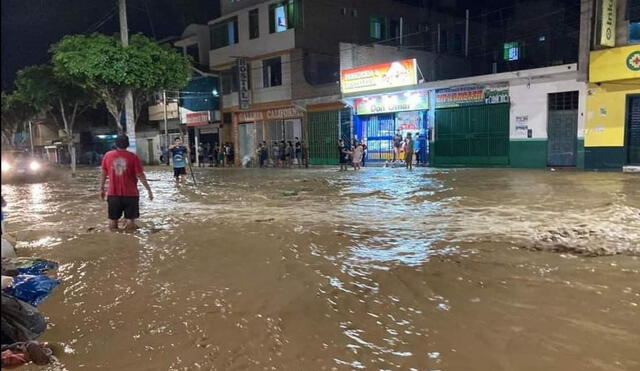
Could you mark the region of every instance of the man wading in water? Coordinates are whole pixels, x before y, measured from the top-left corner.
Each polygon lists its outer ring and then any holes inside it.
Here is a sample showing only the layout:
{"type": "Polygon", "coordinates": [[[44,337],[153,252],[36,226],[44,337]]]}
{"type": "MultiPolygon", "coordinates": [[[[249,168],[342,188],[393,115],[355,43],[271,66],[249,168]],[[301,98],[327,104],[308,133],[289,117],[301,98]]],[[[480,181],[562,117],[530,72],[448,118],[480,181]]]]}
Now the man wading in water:
{"type": "Polygon", "coordinates": [[[189,161],[190,150],[186,147],[182,145],[182,140],[179,138],[175,138],[173,145],[169,147],[169,151],[171,154],[173,162],[174,176],[175,180],[178,185],[182,182],[186,182],[187,173],[186,170],[186,161],[189,161]]]}
{"type": "Polygon", "coordinates": [[[153,200],[153,194],[145,176],[140,160],[137,155],[127,150],[129,146],[129,140],[127,136],[123,135],[119,135],[116,140],[116,149],[106,153],[102,162],[102,172],[100,180],[100,199],[104,201],[106,196],[108,204],[108,214],[111,230],[118,230],[118,222],[123,213],[126,220],[125,231],[134,231],[137,227],[135,222],[139,217],[139,194],[137,186],[137,180],[139,179],[147,191],[150,200],[153,200]],[[107,177],[109,181],[108,192],[104,190],[107,177]]]}

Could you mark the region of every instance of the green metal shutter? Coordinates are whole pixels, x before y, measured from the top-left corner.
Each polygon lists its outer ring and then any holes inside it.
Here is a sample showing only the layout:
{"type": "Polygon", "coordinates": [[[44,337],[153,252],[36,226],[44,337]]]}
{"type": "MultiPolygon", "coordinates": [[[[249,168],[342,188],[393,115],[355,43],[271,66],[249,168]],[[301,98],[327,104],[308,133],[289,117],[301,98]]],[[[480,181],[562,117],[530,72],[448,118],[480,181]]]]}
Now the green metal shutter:
{"type": "Polygon", "coordinates": [[[338,159],[337,146],[339,135],[339,111],[326,111],[322,112],[309,112],[307,118],[309,157],[310,164],[315,165],[334,165],[338,164],[338,159]]]}
{"type": "Polygon", "coordinates": [[[435,146],[433,156],[433,166],[504,166],[509,164],[509,104],[498,104],[439,109],[435,113],[435,146]]]}

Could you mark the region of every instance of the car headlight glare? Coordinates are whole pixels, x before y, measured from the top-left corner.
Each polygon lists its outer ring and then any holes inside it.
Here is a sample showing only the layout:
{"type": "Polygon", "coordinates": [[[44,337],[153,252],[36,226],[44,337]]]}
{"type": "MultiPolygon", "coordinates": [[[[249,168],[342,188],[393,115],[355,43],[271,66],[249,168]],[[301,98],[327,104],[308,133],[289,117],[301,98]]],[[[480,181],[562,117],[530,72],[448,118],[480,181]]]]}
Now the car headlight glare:
{"type": "Polygon", "coordinates": [[[30,168],[32,171],[36,171],[40,169],[41,167],[41,165],[36,161],[32,161],[30,164],[30,168]]]}
{"type": "Polygon", "coordinates": [[[2,172],[5,172],[11,169],[11,165],[10,163],[6,161],[2,161],[1,166],[2,172]]]}

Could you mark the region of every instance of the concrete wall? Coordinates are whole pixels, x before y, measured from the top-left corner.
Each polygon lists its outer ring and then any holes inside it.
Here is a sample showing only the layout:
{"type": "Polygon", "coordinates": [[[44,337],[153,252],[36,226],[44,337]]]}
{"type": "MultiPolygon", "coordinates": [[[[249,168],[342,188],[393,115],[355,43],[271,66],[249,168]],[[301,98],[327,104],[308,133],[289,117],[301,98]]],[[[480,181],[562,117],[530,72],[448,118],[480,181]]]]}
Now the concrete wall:
{"type": "Polygon", "coordinates": [[[572,91],[579,91],[578,123],[576,135],[578,139],[577,158],[576,167],[584,168],[584,138],[586,99],[586,83],[577,81],[579,75],[577,71],[566,74],[534,79],[515,79],[510,81],[509,91],[510,97],[510,162],[512,167],[527,168],[542,168],[547,166],[547,157],[548,137],[547,133],[548,121],[548,94],[553,93],[572,91]],[[527,132],[516,129],[516,125],[525,123],[532,132],[532,138],[527,138],[527,132]]]}
{"type": "MultiPolygon", "coordinates": [[[[269,5],[278,1],[265,2],[254,7],[245,8],[228,14],[218,19],[208,22],[211,25],[232,17],[238,16],[238,43],[221,48],[209,51],[210,68],[217,69],[233,63],[236,57],[244,56],[251,57],[265,55],[295,48],[295,29],[289,29],[283,32],[275,33],[269,33],[269,5]],[[256,8],[259,8],[259,37],[255,39],[249,39],[249,11],[256,8]]],[[[253,2],[247,1],[247,5],[253,2]]]]}

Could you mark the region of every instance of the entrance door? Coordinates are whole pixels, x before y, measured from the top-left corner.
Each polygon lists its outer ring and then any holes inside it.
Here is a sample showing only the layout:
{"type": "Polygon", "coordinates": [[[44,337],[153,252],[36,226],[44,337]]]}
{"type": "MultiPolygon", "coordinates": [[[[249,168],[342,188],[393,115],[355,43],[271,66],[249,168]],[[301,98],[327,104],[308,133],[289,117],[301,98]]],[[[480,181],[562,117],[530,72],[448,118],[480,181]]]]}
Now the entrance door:
{"type": "Polygon", "coordinates": [[[640,95],[635,95],[628,98],[627,117],[627,160],[628,164],[633,165],[640,165],[640,95]]]}
{"type": "Polygon", "coordinates": [[[240,144],[239,153],[241,163],[245,166],[250,163],[253,159],[255,155],[256,143],[256,127],[254,123],[244,123],[239,125],[239,140],[240,144]]]}
{"type": "Polygon", "coordinates": [[[339,111],[325,111],[321,112],[309,112],[307,124],[309,153],[309,162],[314,165],[333,165],[338,164],[338,154],[337,150],[339,135],[339,122],[340,116],[339,111]]]}
{"type": "Polygon", "coordinates": [[[548,140],[548,153],[547,166],[564,166],[569,167],[576,166],[577,150],[577,132],[578,110],[578,91],[573,91],[569,92],[553,93],[548,95],[548,124],[547,128],[548,140]]]}

